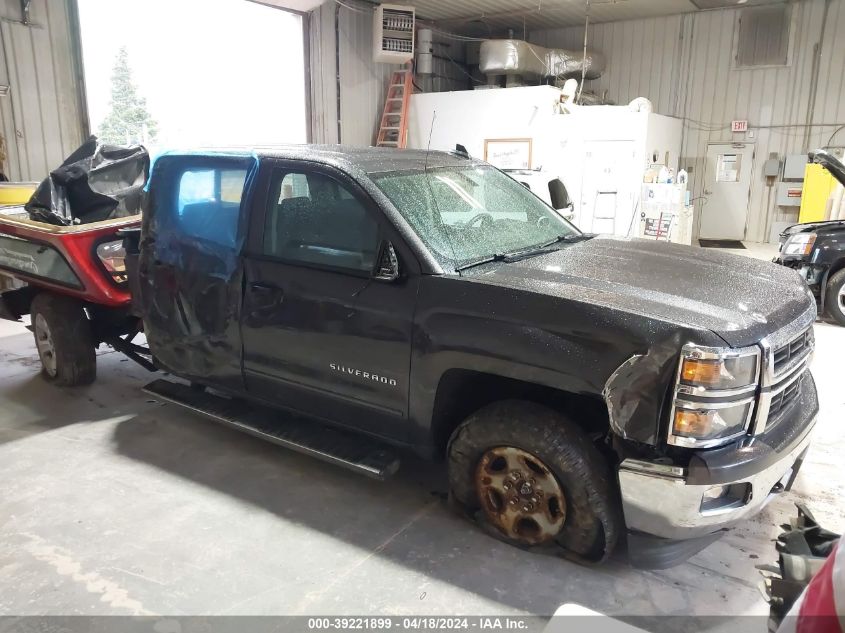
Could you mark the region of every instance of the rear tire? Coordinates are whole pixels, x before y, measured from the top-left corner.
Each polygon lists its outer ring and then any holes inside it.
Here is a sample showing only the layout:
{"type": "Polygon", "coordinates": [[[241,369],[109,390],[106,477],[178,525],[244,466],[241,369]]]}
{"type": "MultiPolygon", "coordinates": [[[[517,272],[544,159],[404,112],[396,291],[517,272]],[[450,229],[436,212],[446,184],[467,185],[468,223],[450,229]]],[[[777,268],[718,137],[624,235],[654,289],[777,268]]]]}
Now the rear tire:
{"type": "Polygon", "coordinates": [[[77,386],[90,384],[96,379],[96,356],[91,324],[86,315],[81,303],[71,298],[49,293],[40,293],[33,299],[30,311],[36,346],[42,366],[42,374],[46,380],[60,386],[77,386]]]}
{"type": "Polygon", "coordinates": [[[845,269],[837,272],[829,278],[826,288],[825,303],[826,310],[839,326],[845,326],[845,269]]]}
{"type": "Polygon", "coordinates": [[[457,428],[449,442],[449,474],[452,499],[498,537],[516,546],[557,545],[560,553],[581,562],[601,562],[612,552],[623,524],[620,501],[609,464],[580,429],[561,414],[535,403],[520,401],[505,401],[486,406],[470,416],[457,428]]]}

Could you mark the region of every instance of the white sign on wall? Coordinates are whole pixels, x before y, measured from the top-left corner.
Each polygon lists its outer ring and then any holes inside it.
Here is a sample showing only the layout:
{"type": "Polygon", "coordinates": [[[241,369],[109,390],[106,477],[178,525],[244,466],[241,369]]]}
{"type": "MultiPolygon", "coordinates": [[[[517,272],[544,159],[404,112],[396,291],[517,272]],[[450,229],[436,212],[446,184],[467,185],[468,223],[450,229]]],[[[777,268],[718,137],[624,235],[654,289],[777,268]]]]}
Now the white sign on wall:
{"type": "Polygon", "coordinates": [[[501,169],[532,169],[532,138],[522,139],[485,139],[484,160],[501,169]]]}

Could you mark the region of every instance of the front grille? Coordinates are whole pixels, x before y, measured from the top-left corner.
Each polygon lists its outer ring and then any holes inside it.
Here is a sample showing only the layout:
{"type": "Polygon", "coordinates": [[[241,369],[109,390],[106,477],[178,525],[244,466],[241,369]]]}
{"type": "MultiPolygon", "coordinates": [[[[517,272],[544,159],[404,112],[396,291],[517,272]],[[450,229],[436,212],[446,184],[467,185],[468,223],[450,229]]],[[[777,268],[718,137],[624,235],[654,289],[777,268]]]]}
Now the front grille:
{"type": "Polygon", "coordinates": [[[801,357],[807,353],[813,342],[813,329],[811,327],[788,343],[774,350],[773,355],[773,366],[775,375],[780,374],[784,369],[788,367],[793,360],[801,357]]]}
{"type": "Polygon", "coordinates": [[[781,413],[785,411],[798,395],[800,391],[803,375],[796,380],[782,391],[773,397],[770,404],[768,418],[767,427],[779,417],[781,413]]]}

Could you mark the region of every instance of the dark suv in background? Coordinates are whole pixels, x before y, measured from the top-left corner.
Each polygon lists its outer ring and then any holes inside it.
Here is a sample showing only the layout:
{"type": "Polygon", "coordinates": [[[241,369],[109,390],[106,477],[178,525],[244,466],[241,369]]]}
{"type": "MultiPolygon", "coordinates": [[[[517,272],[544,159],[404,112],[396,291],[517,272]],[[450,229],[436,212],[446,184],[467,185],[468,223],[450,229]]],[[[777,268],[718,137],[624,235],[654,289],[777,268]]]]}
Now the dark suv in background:
{"type": "MultiPolygon", "coordinates": [[[[798,271],[805,280],[819,303],[819,314],[826,314],[839,324],[845,326],[845,220],[831,220],[793,225],[784,230],[780,237],[780,251],[774,262],[798,271]]],[[[819,150],[809,155],[811,162],[823,165],[839,182],[845,185],[845,165],[827,151],[819,150]]]]}

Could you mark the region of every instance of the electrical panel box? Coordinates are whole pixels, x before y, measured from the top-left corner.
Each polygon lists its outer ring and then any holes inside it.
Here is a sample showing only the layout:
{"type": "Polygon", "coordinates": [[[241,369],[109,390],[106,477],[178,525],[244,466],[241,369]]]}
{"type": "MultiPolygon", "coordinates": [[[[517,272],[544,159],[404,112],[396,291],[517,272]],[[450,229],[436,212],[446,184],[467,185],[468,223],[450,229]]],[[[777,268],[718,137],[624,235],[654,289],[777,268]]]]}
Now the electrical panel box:
{"type": "Polygon", "coordinates": [[[777,198],[777,205],[787,207],[801,207],[803,187],[803,180],[800,182],[782,182],[778,183],[777,198]]]}
{"type": "Polygon", "coordinates": [[[374,62],[381,63],[404,63],[410,61],[414,55],[415,9],[411,6],[383,4],[376,7],[374,14],[374,62]]]}
{"type": "Polygon", "coordinates": [[[808,158],[806,154],[792,154],[786,156],[784,165],[783,176],[783,180],[803,180],[805,175],[805,167],[808,162],[808,158]]]}
{"type": "Polygon", "coordinates": [[[766,177],[777,177],[780,173],[780,160],[775,157],[767,159],[763,166],[763,175],[766,177]]]}

